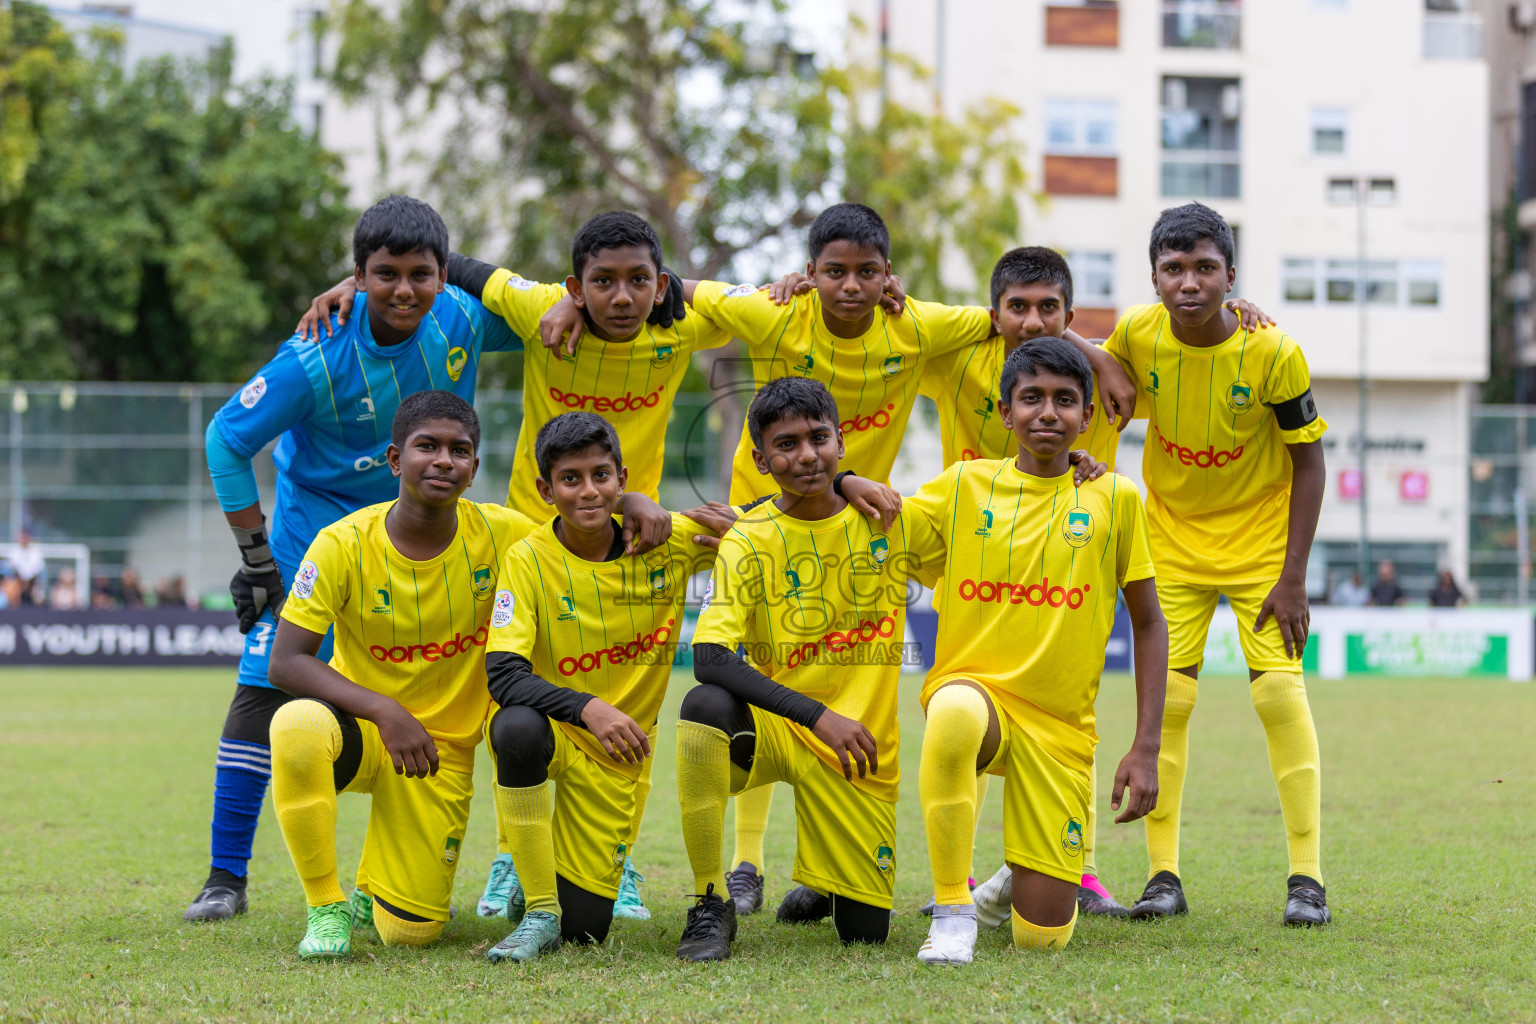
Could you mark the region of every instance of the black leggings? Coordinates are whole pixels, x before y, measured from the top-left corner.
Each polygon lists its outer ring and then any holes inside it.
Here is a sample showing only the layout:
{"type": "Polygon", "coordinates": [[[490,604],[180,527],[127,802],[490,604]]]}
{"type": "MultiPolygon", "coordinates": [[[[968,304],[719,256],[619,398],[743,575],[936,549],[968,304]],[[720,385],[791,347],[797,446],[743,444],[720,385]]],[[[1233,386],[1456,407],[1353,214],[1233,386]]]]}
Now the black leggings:
{"type": "MultiPolygon", "coordinates": [[[[548,766],[554,757],[555,739],[553,727],[546,716],[527,706],[511,705],[500,709],[492,720],[489,732],[495,763],[496,785],[509,788],[527,788],[548,782],[548,766]]],[[[557,874],[556,883],[561,912],[561,941],[580,944],[602,943],[607,937],[612,921],[614,900],[586,890],[557,874]]]]}
{"type": "MultiPolygon", "coordinates": [[[[718,729],[730,737],[730,758],[735,767],[750,771],[755,755],[755,726],[750,706],[720,686],[704,683],[696,686],[685,695],[679,714],[680,719],[718,729]]],[[[841,940],[846,943],[884,943],[889,935],[890,910],[834,894],[830,898],[834,925],[841,940]]]]}

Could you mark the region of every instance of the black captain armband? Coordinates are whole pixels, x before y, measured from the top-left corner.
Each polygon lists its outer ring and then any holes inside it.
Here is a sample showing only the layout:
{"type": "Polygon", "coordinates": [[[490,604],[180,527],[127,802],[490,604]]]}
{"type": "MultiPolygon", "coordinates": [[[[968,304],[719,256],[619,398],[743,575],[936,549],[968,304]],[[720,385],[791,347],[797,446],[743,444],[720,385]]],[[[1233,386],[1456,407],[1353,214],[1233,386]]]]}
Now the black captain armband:
{"type": "Polygon", "coordinates": [[[1310,388],[1292,399],[1271,405],[1281,429],[1287,431],[1301,429],[1318,419],[1318,412],[1312,392],[1310,388]]]}
{"type": "Polygon", "coordinates": [[[482,262],[458,253],[450,253],[446,268],[446,283],[462,289],[478,299],[482,296],[486,285],[498,268],[494,265],[482,262]]]}

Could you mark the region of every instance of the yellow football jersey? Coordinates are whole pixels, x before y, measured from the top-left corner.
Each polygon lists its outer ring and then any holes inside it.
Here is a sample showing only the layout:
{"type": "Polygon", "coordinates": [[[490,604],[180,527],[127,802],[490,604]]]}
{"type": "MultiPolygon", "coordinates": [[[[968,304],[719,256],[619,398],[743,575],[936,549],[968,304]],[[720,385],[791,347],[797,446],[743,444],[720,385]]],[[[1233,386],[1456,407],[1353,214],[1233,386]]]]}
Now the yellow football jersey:
{"type": "MultiPolygon", "coordinates": [[[[944,468],[963,460],[1013,458],[1018,450],[1015,436],[1004,426],[998,410],[1001,372],[1007,355],[1001,337],[934,358],[925,365],[918,391],[934,401],[938,410],[944,468]]],[[[1084,449],[1113,470],[1120,435],[1100,401],[1098,384],[1095,378],[1092,396],[1095,412],[1086,429],[1072,445],[1084,449]]]]}
{"type": "MultiPolygon", "coordinates": [[[[536,674],[553,684],[593,694],[632,717],[647,733],[653,732],[665,695],[681,630],[689,576],[709,569],[715,553],[690,539],[705,528],[674,512],[672,535],[666,545],[641,555],[626,555],[610,561],[591,563],[571,553],[556,536],[554,520],[505,550],[501,562],[501,587],[496,594],[489,651],[507,652],[527,658],[536,674]]],[[[568,737],[610,769],[638,779],[642,766],[614,761],[590,732],[578,724],[555,723],[568,737]]]]}
{"type": "Polygon", "coordinates": [[[444,553],[431,561],[413,561],[402,556],[390,541],[385,523],[392,501],[364,508],[323,529],[307,551],[280,614],[295,625],[320,634],[335,625],[334,653],[329,664],[352,682],[395,699],[418,719],[437,744],[442,767],[470,773],[490,701],[484,664],[498,574],[499,553],[537,528],[531,520],[509,508],[459,500],[457,535],[444,553]]]}
{"type": "Polygon", "coordinates": [[[1129,308],[1104,346],[1121,362],[1139,388],[1138,415],[1149,418],[1143,462],[1150,540],[1160,578],[1211,585],[1276,580],[1284,563],[1292,473],[1291,459],[1284,445],[1317,441],[1328,427],[1320,416],[1299,429],[1282,430],[1270,406],[1303,396],[1310,388],[1310,376],[1303,353],[1295,341],[1275,326],[1251,332],[1240,329],[1216,347],[1189,347],[1174,337],[1166,309],[1160,304],[1129,308]]]}
{"type": "Polygon", "coordinates": [[[1061,762],[1088,770],[1096,743],[1094,703],[1121,586],[1153,575],[1144,509],[1134,484],[1113,473],[1076,488],[1071,472],[1053,479],[1026,475],[1010,460],[969,460],[952,465],[903,503],[904,515],[919,514],[941,533],[947,548],[947,564],[933,665],[920,694],[924,707],[939,685],[959,677],[983,682],[1002,704],[1002,710],[1061,762]]]}
{"type": "Polygon", "coordinates": [[[675,396],[695,352],[725,345],[731,338],[705,316],[691,314],[666,329],[647,324],[631,343],[607,343],[588,331],[579,342],[574,358],[539,345],[538,320],[569,293],[563,285],[538,284],[499,268],[483,288],[482,302],[529,342],[524,349],[523,417],[506,504],[539,523],[553,519],[556,511],[537,494],[535,446],[537,431],[556,415],[580,409],[602,415],[616,430],[629,471],[627,489],[657,500],[668,423],[675,396]]]}
{"type": "MultiPolygon", "coordinates": [[[[845,447],[841,468],[883,483],[888,481],[918,392],[918,381],[926,360],[969,346],[992,335],[991,317],[986,307],[954,307],[908,299],[904,315],[892,318],[878,309],[871,328],[857,340],[836,338],[825,328],[819,294],[812,291],[783,306],[775,305],[767,293],[745,285],[733,287],[719,282],[701,282],[695,290],[693,307],[743,341],[751,357],[753,383],[758,387],[772,379],[794,375],[816,378],[829,388],[838,407],[845,447]]],[[[730,503],[742,504],[779,491],[771,476],[759,474],[753,461],[751,438],[744,424],[733,462],[730,503]]]]}
{"type": "MultiPolygon", "coordinates": [[[[714,643],[733,650],[745,643],[748,663],[776,682],[823,703],[837,713],[861,722],[874,735],[880,772],[852,782],[880,800],[895,802],[900,779],[897,686],[903,655],[908,578],[930,585],[943,569],[943,543],[938,533],[923,517],[904,512],[886,533],[850,506],[825,521],[801,521],[781,512],[766,502],[741,519],[722,540],[693,643],[714,643]]],[[[798,737],[824,761],[841,773],[838,756],[809,730],[789,722],[798,737]]]]}

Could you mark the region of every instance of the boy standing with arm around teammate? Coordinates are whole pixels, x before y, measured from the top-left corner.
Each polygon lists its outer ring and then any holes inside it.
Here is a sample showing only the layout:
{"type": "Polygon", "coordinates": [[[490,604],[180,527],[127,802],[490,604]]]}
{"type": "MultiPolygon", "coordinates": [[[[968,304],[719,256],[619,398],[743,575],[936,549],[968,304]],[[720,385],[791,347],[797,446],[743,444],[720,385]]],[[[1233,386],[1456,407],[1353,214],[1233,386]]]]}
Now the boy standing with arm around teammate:
{"type": "Polygon", "coordinates": [[[1064,948],[1075,924],[1095,744],[1094,704],[1119,592],[1123,591],[1134,624],[1138,714],[1135,742],[1116,772],[1112,802],[1124,823],[1144,815],[1155,805],[1167,635],[1158,604],[1142,504],[1131,482],[1113,473],[1079,486],[1074,480],[1067,454],[1092,417],[1093,377],[1086,358],[1065,339],[1041,338],[1022,343],[1001,368],[999,414],[1018,443],[1013,459],[958,461],[903,504],[944,536],[947,555],[935,659],[920,695],[927,715],[920,772],[920,791],[935,888],[934,922],[917,957],[926,963],[971,963],[979,913],[966,883],[974,839],[978,774],[1005,775],[1006,908],[989,925],[1011,915],[1016,946],[1064,948]]]}
{"type": "Polygon", "coordinates": [[[1320,867],[1320,757],[1300,664],[1310,625],[1304,575],[1326,480],[1321,438],[1327,427],[1313,400],[1306,360],[1295,341],[1276,328],[1245,331],[1222,303],[1234,280],[1232,232],[1224,220],[1207,206],[1194,203],[1164,211],[1152,231],[1149,253],[1160,304],[1130,308],[1105,346],[1137,381],[1149,420],[1143,467],[1152,553],[1157,569],[1158,596],[1169,626],[1169,670],[1160,759],[1161,801],[1146,823],[1151,878],[1130,916],[1144,919],[1188,912],[1178,868],[1180,807],[1188,757],[1188,730],[1209,623],[1220,595],[1226,596],[1238,618],[1253,702],[1264,727],[1285,826],[1290,864],[1284,922],[1289,925],[1325,925],[1330,919],[1320,867]]]}
{"type": "Polygon", "coordinates": [[[446,391],[426,391],[407,397],[395,415],[385,460],[400,481],[398,499],[358,511],[321,531],[300,566],[278,628],[271,663],[272,680],[296,699],[280,707],[271,723],[274,808],[308,903],[308,927],[298,954],[307,959],[348,957],[353,926],[371,920],[384,944],[425,945],[437,939],[449,917],[452,884],[469,816],[474,755],[489,705],[482,652],[489,638],[499,553],[534,529],[532,522],[510,509],[461,500],[478,467],[479,422],[468,402],[446,391]],[[351,904],[340,889],[336,861],[336,795],[344,791],[371,795],[370,819],[351,904]],[[335,630],[335,652],[329,665],[316,657],[328,630],[335,630]]]}

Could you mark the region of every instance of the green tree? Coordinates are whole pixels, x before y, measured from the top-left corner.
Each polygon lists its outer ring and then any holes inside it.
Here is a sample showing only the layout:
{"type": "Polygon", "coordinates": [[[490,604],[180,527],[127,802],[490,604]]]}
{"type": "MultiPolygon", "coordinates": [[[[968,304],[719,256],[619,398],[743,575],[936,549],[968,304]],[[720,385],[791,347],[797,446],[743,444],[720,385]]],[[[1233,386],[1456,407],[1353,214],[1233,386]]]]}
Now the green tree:
{"type": "Polygon", "coordinates": [[[926,297],[952,297],[939,278],[940,253],[954,245],[983,277],[1002,248],[1016,243],[1024,174],[1008,130],[1018,110],[998,102],[983,103],[954,120],[877,98],[877,76],[867,68],[817,65],[812,56],[792,49],[783,0],[556,0],[539,4],[510,4],[495,0],[335,0],[322,28],[340,40],[333,79],[355,100],[392,90],[397,98],[456,111],[450,145],[429,175],[432,198],[458,228],[457,244],[471,248],[495,227],[511,238],[507,259],[527,275],[556,279],[568,272],[568,239],[582,220],[602,208],[627,208],[643,214],[659,232],[678,271],[715,278],[731,270],[737,256],[773,239],[792,245],[822,207],[846,198],[866,201],[884,213],[893,231],[893,261],[907,283],[926,297]]]}
{"type": "Polygon", "coordinates": [[[351,220],[338,160],[292,122],[289,85],[271,79],[233,90],[228,50],[206,66],[154,59],[125,72],[121,37],[101,32],[82,54],[40,7],[19,1],[0,11],[0,51],[7,59],[0,88],[0,301],[12,330],[0,345],[0,378],[237,381],[266,359],[289,330],[316,285],[345,264],[346,229],[351,220]]]}

